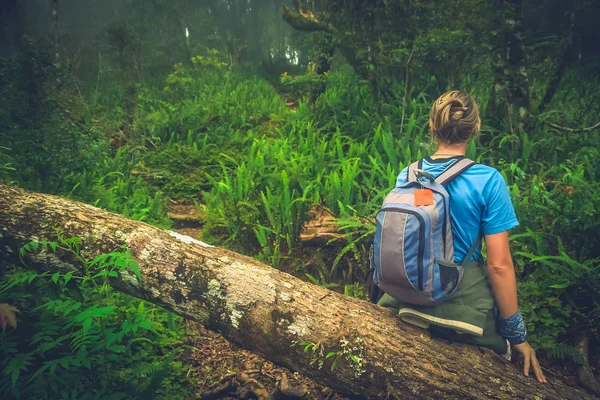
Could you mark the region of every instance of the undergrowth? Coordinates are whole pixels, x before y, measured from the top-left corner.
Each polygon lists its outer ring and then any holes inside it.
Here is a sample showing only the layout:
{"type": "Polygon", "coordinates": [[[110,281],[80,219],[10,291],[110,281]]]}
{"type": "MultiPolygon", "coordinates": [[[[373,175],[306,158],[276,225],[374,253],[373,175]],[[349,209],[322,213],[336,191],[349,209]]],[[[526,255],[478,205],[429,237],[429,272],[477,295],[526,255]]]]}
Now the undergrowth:
{"type": "Polygon", "coordinates": [[[108,281],[123,274],[130,274],[133,279],[141,280],[140,271],[131,255],[123,249],[87,260],[81,250],[81,240],[75,237],[67,238],[57,231],[57,241],[28,242],[19,253],[26,260],[32,253],[38,258],[58,256],[72,258],[83,275],[72,270],[53,273],[39,273],[29,269],[11,268],[0,288],[0,312],[12,326],[0,334],[0,362],[3,378],[0,382],[0,392],[4,398],[69,399],[106,399],[185,398],[187,389],[182,385],[186,380],[182,363],[178,359],[185,347],[180,344],[184,331],[180,318],[155,306],[114,291],[108,281]]]}

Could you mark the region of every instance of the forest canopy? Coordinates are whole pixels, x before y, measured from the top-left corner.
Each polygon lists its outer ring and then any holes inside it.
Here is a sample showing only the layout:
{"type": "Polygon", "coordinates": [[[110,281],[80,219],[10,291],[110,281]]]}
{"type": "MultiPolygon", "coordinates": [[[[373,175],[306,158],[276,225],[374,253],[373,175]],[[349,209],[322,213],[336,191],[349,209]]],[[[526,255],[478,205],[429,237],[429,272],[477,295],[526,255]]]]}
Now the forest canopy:
{"type": "MultiPolygon", "coordinates": [[[[243,253],[310,282],[358,298],[366,299],[365,279],[376,214],[400,171],[412,162],[435,151],[428,128],[430,103],[446,90],[459,89],[470,94],[479,105],[483,122],[480,135],[467,149],[467,157],[498,169],[507,183],[519,222],[510,239],[518,279],[519,303],[530,330],[530,341],[547,361],[598,372],[600,357],[600,148],[600,60],[599,1],[453,0],[449,1],[327,0],[4,0],[0,10],[0,182],[35,191],[67,197],[243,253]]],[[[111,393],[185,399],[192,390],[177,348],[186,335],[182,319],[103,286],[40,274],[3,261],[0,252],[0,312],[11,313],[0,337],[0,395],[30,399],[44,392],[49,399],[66,390],[61,382],[69,381],[74,398],[93,386],[95,399],[111,393]],[[99,375],[71,354],[73,337],[60,329],[65,326],[105,338],[104,347],[78,342],[79,355],[103,366],[99,375]],[[106,312],[89,323],[76,319],[79,311],[106,312]],[[136,329],[123,328],[123,318],[136,329]],[[115,336],[106,342],[106,331],[115,336]],[[134,368],[143,359],[143,370],[134,368]]],[[[56,242],[71,254],[78,254],[80,243],[57,232],[56,242]]]]}

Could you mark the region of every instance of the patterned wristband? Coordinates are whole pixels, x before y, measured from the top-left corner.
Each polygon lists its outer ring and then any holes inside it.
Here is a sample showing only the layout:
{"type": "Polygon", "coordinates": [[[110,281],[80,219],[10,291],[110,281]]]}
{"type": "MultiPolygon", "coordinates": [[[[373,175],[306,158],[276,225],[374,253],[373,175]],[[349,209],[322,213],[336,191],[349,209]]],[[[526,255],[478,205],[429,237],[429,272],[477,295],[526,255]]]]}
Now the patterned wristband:
{"type": "Polygon", "coordinates": [[[513,345],[521,344],[527,340],[527,329],[524,320],[519,310],[515,314],[508,318],[504,318],[501,316],[499,316],[499,334],[506,339],[513,345]]]}

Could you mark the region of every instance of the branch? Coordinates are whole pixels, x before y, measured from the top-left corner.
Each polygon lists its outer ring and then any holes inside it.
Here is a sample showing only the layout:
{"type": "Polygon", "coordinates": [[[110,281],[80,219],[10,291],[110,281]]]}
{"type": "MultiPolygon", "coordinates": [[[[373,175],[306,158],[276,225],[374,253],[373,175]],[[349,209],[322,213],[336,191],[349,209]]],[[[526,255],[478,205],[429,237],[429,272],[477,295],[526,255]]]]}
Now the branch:
{"type": "Polygon", "coordinates": [[[592,126],[584,128],[570,128],[562,126],[552,123],[548,122],[548,126],[549,125],[557,129],[565,131],[571,133],[577,133],[588,132],[600,127],[600,122],[599,122],[592,126]]]}
{"type": "Polygon", "coordinates": [[[297,30],[309,32],[315,32],[320,31],[332,33],[333,29],[327,24],[320,21],[315,14],[310,11],[306,12],[302,12],[302,10],[294,11],[284,4],[283,19],[292,27],[297,30]]]}

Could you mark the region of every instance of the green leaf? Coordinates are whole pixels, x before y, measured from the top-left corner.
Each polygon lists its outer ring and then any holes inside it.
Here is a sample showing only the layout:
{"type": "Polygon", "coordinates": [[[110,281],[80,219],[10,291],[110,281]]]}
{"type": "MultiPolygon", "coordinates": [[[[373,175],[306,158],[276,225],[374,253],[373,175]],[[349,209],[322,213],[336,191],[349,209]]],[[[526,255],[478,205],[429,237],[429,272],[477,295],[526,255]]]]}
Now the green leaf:
{"type": "Polygon", "coordinates": [[[57,246],[57,242],[50,242],[49,245],[51,249],[55,252],[56,252],[57,246]]]}
{"type": "Polygon", "coordinates": [[[342,357],[337,357],[339,358],[335,358],[331,366],[331,371],[334,371],[335,367],[336,367],[338,362],[341,358],[342,357]]]}
{"type": "Polygon", "coordinates": [[[305,274],[307,277],[313,284],[317,285],[321,284],[320,283],[315,277],[308,273],[305,273],[305,274]]]}
{"type": "Polygon", "coordinates": [[[60,273],[54,273],[51,277],[52,281],[56,284],[57,283],[60,276],[60,273]]]}
{"type": "Polygon", "coordinates": [[[70,368],[70,357],[64,357],[60,362],[61,368],[62,366],[65,370],[69,370],[70,368]]]}
{"type": "Polygon", "coordinates": [[[104,270],[99,272],[93,276],[92,275],[92,279],[98,278],[99,277],[103,277],[108,275],[108,271],[104,270]]]}
{"type": "Polygon", "coordinates": [[[550,288],[557,289],[564,289],[572,285],[570,284],[572,283],[563,283],[561,284],[554,284],[549,286],[550,288]]]}
{"type": "Polygon", "coordinates": [[[16,369],[14,370],[13,370],[11,375],[12,383],[12,384],[13,389],[16,385],[16,383],[20,374],[20,370],[16,369]]]}
{"type": "Polygon", "coordinates": [[[135,275],[140,283],[142,282],[142,278],[140,270],[138,264],[136,263],[132,260],[129,264],[129,268],[135,275]]]}
{"type": "Polygon", "coordinates": [[[139,323],[139,327],[151,331],[155,333],[158,333],[154,328],[152,324],[149,320],[144,320],[139,323]]]}
{"type": "Polygon", "coordinates": [[[122,322],[121,329],[124,334],[125,334],[129,333],[131,330],[131,324],[126,320],[122,322]]]}
{"type": "Polygon", "coordinates": [[[84,320],[83,325],[82,331],[84,335],[88,333],[92,325],[93,321],[94,320],[90,317],[89,317],[84,320]]]}
{"type": "Polygon", "coordinates": [[[67,272],[64,277],[64,283],[65,285],[71,280],[73,273],[74,272],[67,272]]]}
{"type": "Polygon", "coordinates": [[[50,364],[47,363],[40,368],[30,377],[29,381],[32,382],[34,381],[36,377],[43,373],[44,371],[50,367],[50,364]]]}
{"type": "Polygon", "coordinates": [[[48,342],[43,344],[38,347],[36,351],[40,352],[41,353],[47,352],[49,350],[56,347],[59,344],[57,343],[53,341],[54,342],[48,342]]]}

